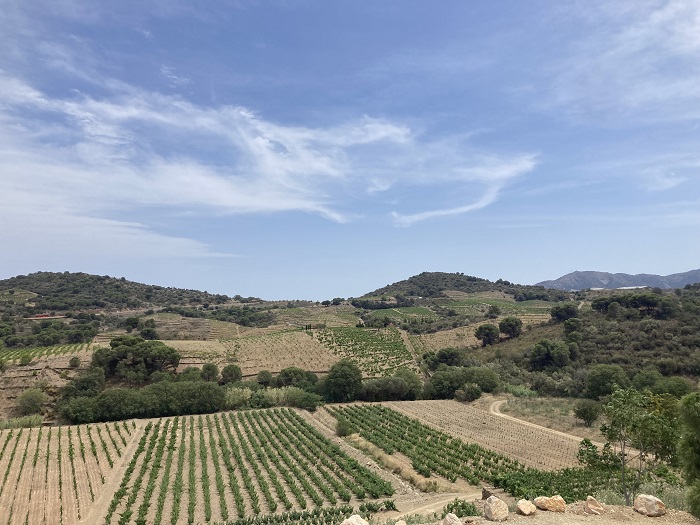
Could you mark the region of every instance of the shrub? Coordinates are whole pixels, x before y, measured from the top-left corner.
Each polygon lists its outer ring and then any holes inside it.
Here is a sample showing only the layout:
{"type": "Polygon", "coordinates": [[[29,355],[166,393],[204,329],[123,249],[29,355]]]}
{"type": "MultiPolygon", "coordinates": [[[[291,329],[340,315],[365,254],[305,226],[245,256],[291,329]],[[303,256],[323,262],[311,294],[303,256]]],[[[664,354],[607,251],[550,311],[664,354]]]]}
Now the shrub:
{"type": "Polygon", "coordinates": [[[18,412],[24,416],[34,414],[39,414],[43,405],[47,400],[47,396],[44,392],[37,388],[30,388],[21,393],[16,400],[18,412]]]}
{"type": "Polygon", "coordinates": [[[472,383],[466,383],[463,387],[455,392],[455,400],[462,402],[472,402],[481,397],[482,391],[478,384],[472,383]]]}
{"type": "Polygon", "coordinates": [[[223,367],[221,373],[221,382],[224,384],[229,384],[234,383],[241,380],[242,374],[240,367],[234,364],[230,364],[223,367]]]}
{"type": "Polygon", "coordinates": [[[600,403],[590,399],[581,399],[576,404],[574,410],[574,414],[576,418],[582,420],[587,427],[591,427],[598,418],[602,411],[602,407],[600,403]]]}
{"type": "Polygon", "coordinates": [[[79,357],[77,356],[72,356],[69,361],[69,366],[72,368],[77,368],[80,366],[81,362],[79,357]]]}
{"type": "Polygon", "coordinates": [[[344,437],[349,435],[353,433],[352,427],[349,421],[342,417],[338,417],[336,424],[336,434],[340,437],[344,437]]]}
{"type": "Polygon", "coordinates": [[[218,381],[219,375],[219,370],[217,365],[210,363],[205,363],[202,367],[201,377],[205,381],[212,381],[210,382],[218,381]]]}
{"type": "Polygon", "coordinates": [[[456,498],[443,508],[442,519],[449,513],[452,513],[459,517],[474,516],[479,516],[480,513],[475,505],[471,502],[470,502],[456,498]]]}

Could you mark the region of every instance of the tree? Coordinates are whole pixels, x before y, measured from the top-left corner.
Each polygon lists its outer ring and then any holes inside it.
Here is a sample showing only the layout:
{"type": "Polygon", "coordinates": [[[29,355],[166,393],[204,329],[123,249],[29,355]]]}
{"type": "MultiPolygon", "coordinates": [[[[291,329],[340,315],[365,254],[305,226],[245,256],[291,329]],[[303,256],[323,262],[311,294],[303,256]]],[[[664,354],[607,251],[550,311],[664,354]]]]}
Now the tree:
{"type": "Polygon", "coordinates": [[[593,400],[587,399],[582,399],[577,402],[574,409],[574,414],[576,418],[582,420],[587,427],[591,427],[601,414],[602,410],[601,404],[593,400]]]}
{"type": "Polygon", "coordinates": [[[72,356],[69,361],[69,366],[72,368],[76,368],[80,367],[81,362],[79,357],[77,356],[72,356]]]}
{"type": "Polygon", "coordinates": [[[622,487],[627,505],[631,502],[645,476],[662,462],[669,462],[673,460],[679,436],[678,427],[678,403],[672,396],[651,394],[647,391],[641,392],[633,388],[618,388],[612,392],[610,399],[602,408],[608,422],[601,426],[601,431],[609,443],[614,443],[617,448],[622,487]],[[637,450],[635,454],[630,453],[633,448],[637,450]]]}
{"type": "Polygon", "coordinates": [[[690,511],[695,517],[700,517],[700,393],[694,392],[684,397],[680,403],[680,415],[683,425],[682,435],[679,447],[679,454],[686,482],[689,488],[688,493],[690,511]]]}
{"type": "Polygon", "coordinates": [[[513,317],[506,317],[500,321],[499,326],[500,332],[506,335],[511,338],[515,338],[522,334],[522,322],[519,318],[513,317]]]}
{"type": "Polygon", "coordinates": [[[202,371],[201,376],[204,381],[218,381],[219,375],[219,371],[218,366],[212,363],[205,363],[202,367],[202,371]]]}
{"type": "Polygon", "coordinates": [[[597,399],[612,393],[615,387],[626,388],[630,385],[630,381],[620,365],[598,364],[590,367],[588,373],[586,384],[586,395],[590,398],[597,399]]]}
{"type": "Polygon", "coordinates": [[[531,349],[529,359],[531,369],[535,371],[550,370],[564,367],[570,363],[570,350],[568,345],[564,342],[559,340],[555,341],[544,339],[539,342],[531,349]]]}
{"type": "Polygon", "coordinates": [[[264,387],[266,387],[270,385],[273,379],[272,373],[267,370],[262,370],[257,373],[256,379],[257,383],[258,383],[264,387]]]}
{"type": "Polygon", "coordinates": [[[553,321],[558,322],[562,322],[567,320],[571,318],[577,317],[578,313],[578,306],[574,303],[566,303],[566,304],[554,306],[550,311],[550,314],[553,321]]]}
{"type": "Polygon", "coordinates": [[[331,402],[349,402],[355,400],[361,392],[362,386],[362,375],[360,370],[354,363],[347,359],[343,359],[332,366],[323,384],[324,397],[331,402]]]}
{"type": "Polygon", "coordinates": [[[39,414],[43,405],[48,399],[46,394],[41,390],[37,388],[30,388],[21,393],[16,400],[16,406],[21,415],[39,414]]]}
{"type": "Polygon", "coordinates": [[[482,391],[478,384],[472,383],[466,383],[459,389],[455,391],[455,400],[462,402],[471,402],[476,400],[480,398],[482,394],[482,391]]]}
{"type": "Polygon", "coordinates": [[[229,384],[237,382],[242,379],[242,372],[239,366],[234,364],[228,364],[222,369],[221,374],[221,380],[223,384],[229,384]]]}
{"type": "Polygon", "coordinates": [[[492,345],[498,342],[500,334],[499,328],[495,325],[491,324],[482,324],[476,329],[475,334],[476,338],[482,341],[482,346],[492,345]]]}
{"type": "Polygon", "coordinates": [[[488,310],[486,314],[486,317],[493,319],[495,319],[501,314],[501,310],[499,306],[495,305],[491,305],[488,310]]]}

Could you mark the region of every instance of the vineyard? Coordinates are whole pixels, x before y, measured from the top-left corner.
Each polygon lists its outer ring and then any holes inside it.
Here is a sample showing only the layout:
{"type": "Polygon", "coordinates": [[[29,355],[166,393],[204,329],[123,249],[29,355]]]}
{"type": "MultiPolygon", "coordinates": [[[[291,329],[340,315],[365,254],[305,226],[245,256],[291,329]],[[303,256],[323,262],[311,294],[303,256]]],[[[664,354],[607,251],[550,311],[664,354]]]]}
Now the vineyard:
{"type": "Polygon", "coordinates": [[[256,374],[261,370],[267,370],[276,373],[285,368],[293,366],[316,372],[326,372],[340,359],[318,340],[311,337],[303,330],[294,330],[244,336],[234,339],[221,341],[226,351],[241,369],[244,376],[251,376],[256,374]]]}
{"type": "Polygon", "coordinates": [[[469,443],[427,426],[416,420],[384,406],[376,405],[353,405],[328,409],[337,418],[344,418],[353,430],[388,454],[401,453],[410,459],[414,470],[425,477],[436,475],[453,482],[461,478],[474,485],[484,481],[505,490],[514,496],[531,498],[543,494],[560,494],[567,500],[582,500],[602,485],[597,472],[588,470],[570,468],[556,471],[543,471],[526,466],[516,460],[473,443],[469,443]]]}
{"type": "Polygon", "coordinates": [[[278,409],[163,419],[148,424],[109,506],[105,519],[106,523],[135,523],[172,524],[235,520],[262,514],[307,510],[368,498],[379,498],[394,493],[391,485],[368,471],[303,421],[301,417],[291,410],[278,409]]]}
{"type": "Polygon", "coordinates": [[[322,329],[315,334],[310,332],[314,336],[324,345],[330,348],[332,352],[342,358],[350,358],[359,366],[365,376],[385,376],[393,374],[397,369],[404,368],[415,369],[416,365],[411,353],[406,347],[399,331],[393,328],[375,330],[362,328],[348,327],[322,329]]]}
{"type": "Polygon", "coordinates": [[[4,348],[0,349],[0,360],[4,360],[8,362],[14,362],[30,361],[38,358],[56,356],[70,354],[74,354],[85,351],[89,351],[93,348],[91,343],[79,343],[77,344],[66,344],[42,347],[22,348],[4,348]]]}
{"type": "Polygon", "coordinates": [[[129,444],[137,433],[138,427],[132,422],[47,428],[15,429],[0,431],[0,508],[4,510],[2,518],[7,525],[34,524],[69,524],[84,519],[99,496],[129,444]]]}
{"type": "Polygon", "coordinates": [[[468,442],[474,442],[518,460],[525,465],[544,470],[553,470],[578,465],[577,455],[580,440],[549,432],[543,428],[504,418],[466,404],[447,400],[422,400],[401,403],[387,402],[385,405],[408,416],[416,418],[428,425],[468,442]],[[549,452],[543,455],[543,449],[549,452]]]}

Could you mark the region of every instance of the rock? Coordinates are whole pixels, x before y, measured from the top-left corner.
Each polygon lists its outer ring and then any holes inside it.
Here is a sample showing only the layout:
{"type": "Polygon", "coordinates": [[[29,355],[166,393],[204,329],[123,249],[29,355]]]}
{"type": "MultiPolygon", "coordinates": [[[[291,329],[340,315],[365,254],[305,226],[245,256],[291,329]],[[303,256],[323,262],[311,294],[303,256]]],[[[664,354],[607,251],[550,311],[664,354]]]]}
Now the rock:
{"type": "Polygon", "coordinates": [[[342,525],[369,525],[367,521],[366,521],[358,515],[351,515],[350,517],[344,520],[341,524],[342,525]]]}
{"type": "Polygon", "coordinates": [[[585,512],[590,514],[599,515],[604,514],[605,510],[603,506],[592,496],[588,496],[585,503],[584,508],[585,512]]]}
{"type": "Polygon", "coordinates": [[[482,500],[486,500],[490,497],[495,495],[488,489],[484,487],[482,487],[482,500]]]}
{"type": "Polygon", "coordinates": [[[443,519],[440,523],[440,525],[463,525],[462,522],[459,517],[452,513],[448,513],[443,519]]]}
{"type": "Polygon", "coordinates": [[[529,516],[535,514],[537,507],[531,502],[525,499],[521,499],[517,502],[516,506],[518,513],[525,516],[529,516]]]}
{"type": "Polygon", "coordinates": [[[563,498],[559,495],[556,495],[552,497],[546,497],[542,496],[534,499],[534,503],[539,509],[555,512],[565,512],[566,504],[563,498]]]}
{"type": "Polygon", "coordinates": [[[397,525],[407,525],[405,521],[403,520],[399,520],[394,524],[397,525]]]}
{"type": "Polygon", "coordinates": [[[498,521],[500,522],[508,519],[509,511],[507,504],[494,495],[492,495],[486,500],[484,508],[484,514],[486,518],[491,521],[498,521]]]}
{"type": "Polygon", "coordinates": [[[634,510],[641,514],[650,517],[656,517],[663,516],[666,512],[666,506],[660,499],[650,495],[640,494],[634,499],[634,510]]]}

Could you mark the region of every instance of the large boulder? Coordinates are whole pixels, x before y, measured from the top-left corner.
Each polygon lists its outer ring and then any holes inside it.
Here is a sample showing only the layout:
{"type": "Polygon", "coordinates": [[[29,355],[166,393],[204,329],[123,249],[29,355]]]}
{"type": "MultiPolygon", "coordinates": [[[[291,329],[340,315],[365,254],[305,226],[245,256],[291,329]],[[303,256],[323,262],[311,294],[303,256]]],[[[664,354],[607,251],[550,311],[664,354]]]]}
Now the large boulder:
{"type": "Polygon", "coordinates": [[[536,513],[537,507],[533,503],[528,500],[524,499],[520,499],[516,504],[517,512],[522,515],[527,516],[532,515],[536,513]]]}
{"type": "Polygon", "coordinates": [[[651,495],[639,494],[634,501],[634,510],[641,514],[650,517],[656,517],[663,516],[666,512],[666,505],[658,498],[651,495]]]}
{"type": "Polygon", "coordinates": [[[602,504],[600,504],[593,496],[588,496],[584,505],[584,509],[586,513],[597,515],[605,514],[605,510],[602,504]]]}
{"type": "Polygon", "coordinates": [[[460,518],[453,513],[448,513],[443,519],[440,523],[440,525],[463,525],[463,524],[460,518]]]}
{"type": "Polygon", "coordinates": [[[351,515],[350,517],[344,520],[341,524],[342,525],[369,525],[368,522],[358,515],[351,515]]]}
{"type": "Polygon", "coordinates": [[[508,519],[509,511],[507,504],[492,494],[486,501],[484,507],[484,514],[486,518],[491,521],[496,521],[500,522],[508,519]]]}
{"type": "Polygon", "coordinates": [[[539,509],[546,510],[554,512],[565,512],[566,508],[566,503],[560,495],[556,495],[552,497],[546,497],[542,496],[534,499],[534,503],[539,509]]]}

